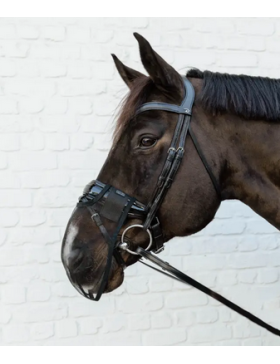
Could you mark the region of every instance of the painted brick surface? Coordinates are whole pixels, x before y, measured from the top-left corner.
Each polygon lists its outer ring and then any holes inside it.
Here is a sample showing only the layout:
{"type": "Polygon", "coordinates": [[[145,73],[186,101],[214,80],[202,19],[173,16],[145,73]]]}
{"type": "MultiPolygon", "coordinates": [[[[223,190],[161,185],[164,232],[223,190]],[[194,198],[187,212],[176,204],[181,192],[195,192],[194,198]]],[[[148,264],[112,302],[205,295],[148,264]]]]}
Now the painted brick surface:
{"type": "MultiPolygon", "coordinates": [[[[98,303],[87,301],[81,297],[69,283],[60,260],[60,244],[68,218],[85,184],[96,177],[108,153],[113,122],[113,114],[127,90],[115,69],[110,54],[115,53],[128,65],[142,71],[137,43],[132,34],[135,30],[145,36],[162,56],[182,73],[192,66],[215,71],[277,77],[280,73],[280,19],[230,19],[185,18],[171,19],[152,18],[68,19],[25,19],[1,18],[0,23],[0,332],[1,345],[266,345],[280,345],[280,339],[259,328],[196,290],[165,278],[140,265],[127,268],[124,285],[98,303]]],[[[223,203],[213,222],[201,232],[188,238],[173,239],[161,256],[177,267],[270,323],[280,327],[280,298],[279,294],[280,258],[280,236],[276,229],[239,202],[232,201],[223,203]]]]}

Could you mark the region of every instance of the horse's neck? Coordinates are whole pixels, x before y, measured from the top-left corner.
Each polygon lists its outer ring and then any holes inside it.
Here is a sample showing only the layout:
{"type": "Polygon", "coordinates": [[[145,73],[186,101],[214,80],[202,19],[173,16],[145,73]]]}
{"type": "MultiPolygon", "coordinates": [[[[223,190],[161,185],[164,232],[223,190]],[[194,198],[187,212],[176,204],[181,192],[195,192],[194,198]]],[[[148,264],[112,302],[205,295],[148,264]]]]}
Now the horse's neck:
{"type": "Polygon", "coordinates": [[[243,202],[249,206],[256,212],[277,228],[280,229],[280,123],[275,122],[247,121],[242,120],[236,117],[231,117],[221,123],[222,133],[221,151],[225,157],[222,171],[223,193],[225,199],[237,199],[243,202]]]}

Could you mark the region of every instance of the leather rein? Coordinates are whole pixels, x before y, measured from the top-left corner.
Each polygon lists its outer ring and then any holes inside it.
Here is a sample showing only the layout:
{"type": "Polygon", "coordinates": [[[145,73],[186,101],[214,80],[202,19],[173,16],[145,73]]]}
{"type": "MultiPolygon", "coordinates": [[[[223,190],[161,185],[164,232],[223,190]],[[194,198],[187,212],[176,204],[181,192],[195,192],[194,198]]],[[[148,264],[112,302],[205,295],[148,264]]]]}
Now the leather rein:
{"type": "Polygon", "coordinates": [[[185,96],[180,106],[166,103],[156,102],[145,103],[136,111],[136,115],[146,111],[155,110],[160,110],[178,114],[178,120],[162,171],[159,177],[151,202],[146,206],[132,197],[110,185],[106,185],[99,181],[95,181],[89,192],[80,197],[77,207],[86,207],[90,213],[92,219],[98,227],[108,245],[107,259],[105,269],[96,296],[89,289],[88,293],[78,284],[81,293],[88,299],[98,301],[105,290],[109,277],[113,256],[120,265],[126,267],[121,255],[121,249],[131,254],[142,256],[139,262],[169,277],[194,287],[222,303],[233,310],[274,334],[280,336],[280,331],[261,320],[247,311],[178,270],[150,252],[157,254],[163,250],[165,242],[159,219],[156,215],[161,204],[176,175],[183,157],[187,135],[189,134],[197,152],[210,178],[218,196],[221,200],[221,193],[219,185],[199,145],[190,125],[195,92],[191,83],[186,77],[182,77],[185,89],[185,96]],[[129,244],[125,238],[126,231],[136,227],[144,229],[149,237],[149,243],[146,249],[139,247],[135,251],[130,249],[129,244]],[[144,220],[143,225],[134,224],[129,226],[123,231],[120,243],[118,239],[119,233],[124,223],[131,218],[136,218],[144,220]],[[111,236],[103,224],[101,216],[116,223],[116,228],[111,236]],[[145,262],[144,259],[159,267],[159,269],[145,262]]]}

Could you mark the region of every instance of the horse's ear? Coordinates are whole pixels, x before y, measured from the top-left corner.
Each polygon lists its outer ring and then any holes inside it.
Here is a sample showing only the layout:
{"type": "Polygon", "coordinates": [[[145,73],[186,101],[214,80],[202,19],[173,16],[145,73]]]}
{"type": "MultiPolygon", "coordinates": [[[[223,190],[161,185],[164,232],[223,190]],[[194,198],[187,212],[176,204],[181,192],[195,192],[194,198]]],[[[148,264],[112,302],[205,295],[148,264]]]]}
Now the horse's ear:
{"type": "Polygon", "coordinates": [[[164,91],[169,91],[173,93],[177,91],[181,94],[183,90],[183,85],[182,78],[178,72],[170,65],[159,55],[155,52],[148,41],[138,33],[133,33],[139,44],[140,54],[142,62],[145,68],[153,81],[157,87],[164,91]]]}
{"type": "Polygon", "coordinates": [[[141,73],[124,65],[117,57],[115,54],[112,54],[113,59],[117,69],[120,75],[123,80],[131,90],[134,80],[139,77],[148,77],[141,73]]]}

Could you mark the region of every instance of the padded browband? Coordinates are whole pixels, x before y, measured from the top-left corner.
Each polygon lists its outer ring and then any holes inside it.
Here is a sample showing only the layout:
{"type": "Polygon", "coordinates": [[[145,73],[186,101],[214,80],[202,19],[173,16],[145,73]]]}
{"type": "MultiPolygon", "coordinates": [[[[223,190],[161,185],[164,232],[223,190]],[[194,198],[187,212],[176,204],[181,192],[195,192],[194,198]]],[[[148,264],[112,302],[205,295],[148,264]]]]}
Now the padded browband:
{"type": "Polygon", "coordinates": [[[143,112],[151,110],[160,110],[167,111],[175,113],[180,114],[192,115],[192,108],[194,100],[195,94],[193,87],[191,83],[186,77],[182,76],[185,88],[185,96],[180,106],[167,103],[157,102],[151,102],[145,103],[136,111],[136,115],[143,112]]]}

